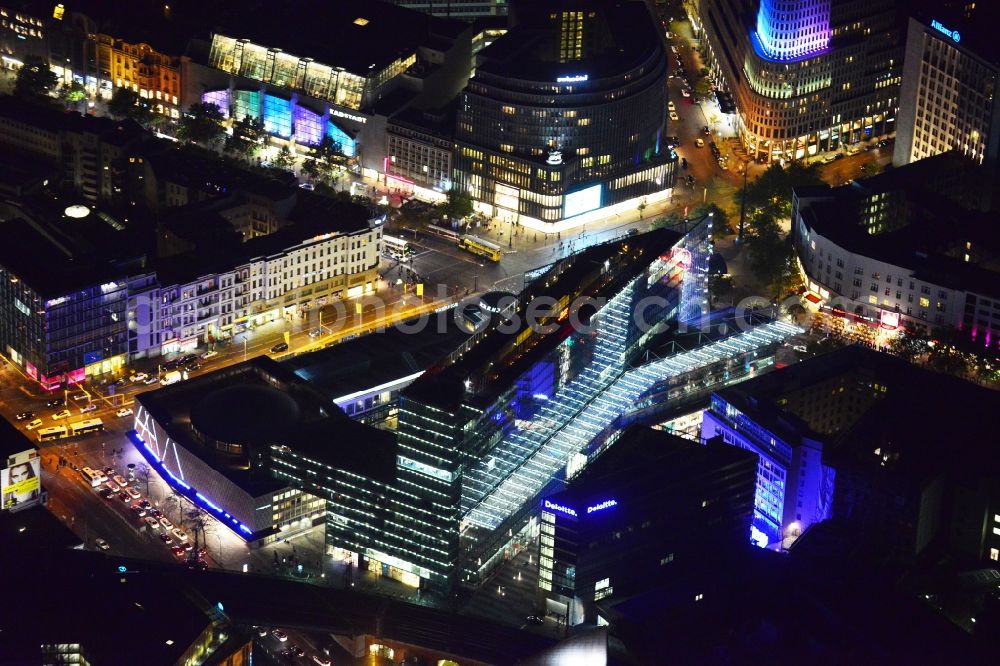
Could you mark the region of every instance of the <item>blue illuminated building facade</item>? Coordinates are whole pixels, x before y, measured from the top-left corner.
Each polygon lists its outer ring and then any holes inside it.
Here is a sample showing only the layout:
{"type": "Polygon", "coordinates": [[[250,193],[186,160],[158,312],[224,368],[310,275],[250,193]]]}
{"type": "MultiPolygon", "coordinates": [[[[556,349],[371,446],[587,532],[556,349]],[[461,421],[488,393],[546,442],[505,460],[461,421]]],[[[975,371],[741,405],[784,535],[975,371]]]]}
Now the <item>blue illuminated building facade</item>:
{"type": "Polygon", "coordinates": [[[903,30],[898,20],[895,0],[873,0],[861,4],[848,0],[700,0],[699,13],[705,28],[711,73],[721,93],[731,95],[736,105],[733,121],[751,157],[760,161],[783,161],[806,158],[828,151],[835,151],[891,134],[895,129],[903,54],[903,30]]]}
{"type": "Polygon", "coordinates": [[[313,147],[318,146],[325,135],[330,137],[335,149],[348,159],[357,155],[357,139],[352,130],[344,124],[336,121],[328,104],[318,111],[310,108],[294,94],[284,96],[259,90],[237,89],[209,90],[202,94],[202,102],[218,105],[225,117],[240,120],[247,116],[255,120],[263,120],[265,131],[272,136],[284,140],[292,140],[300,146],[313,147]]]}
{"type": "Polygon", "coordinates": [[[797,537],[808,527],[829,517],[832,501],[834,471],[823,463],[823,443],[798,417],[778,411],[766,401],[741,390],[745,385],[751,393],[756,383],[752,381],[739,388],[727,389],[712,395],[710,409],[703,414],[702,439],[720,437],[726,444],[755,453],[758,457],[752,541],[762,547],[779,545],[797,537]]]}
{"type": "Polygon", "coordinates": [[[631,427],[623,431],[617,443],[556,494],[545,497],[540,504],[539,587],[548,599],[548,606],[567,616],[569,625],[596,620],[596,602],[623,597],[683,580],[704,561],[712,561],[720,554],[746,549],[753,507],[756,455],[715,442],[704,445],[644,427],[631,427]]]}

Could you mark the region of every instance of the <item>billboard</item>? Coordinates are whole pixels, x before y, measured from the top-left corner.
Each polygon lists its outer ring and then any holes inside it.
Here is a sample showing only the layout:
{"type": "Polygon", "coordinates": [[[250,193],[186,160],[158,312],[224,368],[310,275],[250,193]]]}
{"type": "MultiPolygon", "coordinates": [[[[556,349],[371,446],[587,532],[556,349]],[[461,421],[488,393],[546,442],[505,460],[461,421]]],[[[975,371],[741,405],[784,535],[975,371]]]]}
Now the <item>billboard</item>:
{"type": "Polygon", "coordinates": [[[587,188],[571,193],[566,194],[564,206],[564,218],[569,218],[597,209],[601,207],[602,191],[602,184],[597,184],[587,188]]]}
{"type": "Polygon", "coordinates": [[[2,509],[13,509],[17,510],[39,503],[41,493],[40,480],[40,460],[37,450],[30,449],[8,457],[6,467],[0,471],[0,497],[2,497],[2,509]]]}

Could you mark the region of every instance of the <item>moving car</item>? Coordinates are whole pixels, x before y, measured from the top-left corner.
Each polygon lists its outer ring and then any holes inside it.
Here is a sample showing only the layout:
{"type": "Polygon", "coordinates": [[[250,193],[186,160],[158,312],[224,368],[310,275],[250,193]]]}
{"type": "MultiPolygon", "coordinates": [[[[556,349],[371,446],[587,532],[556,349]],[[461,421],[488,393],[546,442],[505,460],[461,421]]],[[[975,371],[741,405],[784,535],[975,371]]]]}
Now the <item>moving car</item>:
{"type": "Polygon", "coordinates": [[[92,403],[80,408],[80,413],[82,414],[95,411],[99,408],[95,403],[92,403]]]}
{"type": "Polygon", "coordinates": [[[279,629],[275,629],[270,632],[278,641],[283,642],[287,641],[288,637],[287,633],[279,629]]]}
{"type": "Polygon", "coordinates": [[[71,416],[71,411],[64,409],[52,415],[52,420],[60,420],[71,416]]]}
{"type": "Polygon", "coordinates": [[[185,549],[179,546],[175,546],[170,549],[174,555],[179,558],[183,558],[186,554],[185,549]]]}
{"type": "Polygon", "coordinates": [[[681,93],[684,98],[688,98],[690,97],[690,93],[687,89],[683,89],[682,88],[681,93]]]}
{"type": "Polygon", "coordinates": [[[141,495],[135,488],[131,487],[127,487],[123,490],[129,495],[132,500],[136,500],[140,499],[141,495]]]}
{"type": "Polygon", "coordinates": [[[296,645],[289,646],[289,651],[297,657],[301,658],[301,657],[305,656],[304,650],[300,647],[296,645]]]}
{"type": "Polygon", "coordinates": [[[181,372],[175,370],[167,372],[161,380],[160,378],[160,384],[164,386],[172,385],[181,381],[182,377],[181,372]]]}
{"type": "Polygon", "coordinates": [[[704,146],[705,144],[704,140],[698,137],[695,141],[695,145],[700,148],[704,146]]]}
{"type": "Polygon", "coordinates": [[[116,416],[122,418],[127,417],[133,415],[133,410],[130,408],[121,408],[116,412],[116,416]]]}
{"type": "Polygon", "coordinates": [[[112,499],[116,494],[108,488],[102,488],[98,493],[102,498],[108,500],[112,499]]]}
{"type": "Polygon", "coordinates": [[[103,551],[106,551],[110,549],[110,546],[107,541],[102,538],[97,538],[94,543],[97,548],[103,551]]]}
{"type": "Polygon", "coordinates": [[[33,430],[43,425],[43,419],[37,418],[29,422],[25,427],[28,431],[33,430]]]}
{"type": "Polygon", "coordinates": [[[288,350],[289,346],[286,342],[281,342],[274,345],[270,348],[270,353],[278,353],[283,352],[288,350]]]}
{"type": "Polygon", "coordinates": [[[675,111],[671,111],[670,110],[669,115],[670,120],[675,121],[675,122],[680,120],[680,119],[678,115],[675,111]]]}
{"type": "Polygon", "coordinates": [[[151,530],[157,531],[159,527],[159,523],[153,516],[148,515],[143,518],[145,523],[151,530]]]}
{"type": "Polygon", "coordinates": [[[131,499],[127,493],[123,491],[117,492],[117,497],[123,502],[127,504],[131,502],[131,499]]]}
{"type": "Polygon", "coordinates": [[[131,509],[136,516],[141,518],[146,516],[146,510],[140,506],[136,505],[132,505],[131,509]]]}
{"type": "Polygon", "coordinates": [[[202,354],[201,358],[205,360],[209,359],[219,354],[218,353],[218,352],[213,350],[209,350],[202,354]]]}
{"type": "Polygon", "coordinates": [[[671,111],[676,111],[676,107],[673,101],[669,101],[668,104],[668,110],[671,111]]]}
{"type": "Polygon", "coordinates": [[[706,136],[710,136],[711,135],[711,131],[709,127],[710,126],[705,125],[702,129],[702,133],[706,136]]]}
{"type": "Polygon", "coordinates": [[[51,408],[56,407],[63,406],[65,401],[62,397],[57,397],[50,400],[46,402],[46,406],[51,408]]]}
{"type": "Polygon", "coordinates": [[[134,383],[140,383],[146,381],[150,376],[146,373],[139,373],[132,376],[130,380],[134,383]]]}
{"type": "Polygon", "coordinates": [[[90,398],[89,394],[81,392],[73,395],[72,399],[77,402],[89,400],[90,398]]]}
{"type": "Polygon", "coordinates": [[[121,487],[114,481],[110,480],[105,483],[105,487],[115,494],[121,491],[121,487]]]}
{"type": "Polygon", "coordinates": [[[158,377],[147,377],[142,383],[145,385],[151,385],[156,383],[160,381],[158,377]]]}
{"type": "Polygon", "coordinates": [[[179,542],[184,543],[188,542],[188,536],[182,530],[178,528],[174,528],[171,532],[172,534],[179,542]]]}
{"type": "Polygon", "coordinates": [[[540,617],[536,615],[531,615],[526,617],[527,624],[532,625],[540,625],[544,623],[544,620],[540,617]]]}
{"type": "Polygon", "coordinates": [[[169,546],[173,543],[173,538],[168,534],[164,532],[158,535],[162,542],[169,546]]]}
{"type": "Polygon", "coordinates": [[[317,664],[319,666],[331,666],[332,663],[330,659],[319,655],[313,655],[311,659],[312,659],[313,663],[317,664]]]}
{"type": "Polygon", "coordinates": [[[310,338],[315,339],[319,337],[323,334],[321,329],[315,329],[311,331],[310,330],[309,336],[310,338]]]}
{"type": "Polygon", "coordinates": [[[34,413],[29,411],[18,413],[15,417],[17,421],[22,421],[28,419],[34,419],[34,413]]]}
{"type": "Polygon", "coordinates": [[[160,524],[167,530],[173,529],[173,525],[171,521],[165,516],[161,516],[159,519],[160,524]]]}

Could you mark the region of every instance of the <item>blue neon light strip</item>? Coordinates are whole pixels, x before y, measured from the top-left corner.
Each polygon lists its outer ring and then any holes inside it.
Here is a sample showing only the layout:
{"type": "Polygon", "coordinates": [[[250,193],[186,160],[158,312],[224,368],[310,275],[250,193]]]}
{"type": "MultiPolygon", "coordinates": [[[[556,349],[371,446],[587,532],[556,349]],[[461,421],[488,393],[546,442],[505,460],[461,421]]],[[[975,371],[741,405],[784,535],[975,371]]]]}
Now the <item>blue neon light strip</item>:
{"type": "Polygon", "coordinates": [[[199,492],[195,491],[190,485],[177,477],[165,467],[155,452],[138,434],[135,430],[130,430],[127,434],[135,447],[158,473],[177,491],[192,502],[210,513],[220,521],[228,526],[232,531],[245,540],[252,540],[256,537],[252,530],[211,501],[199,492]]]}

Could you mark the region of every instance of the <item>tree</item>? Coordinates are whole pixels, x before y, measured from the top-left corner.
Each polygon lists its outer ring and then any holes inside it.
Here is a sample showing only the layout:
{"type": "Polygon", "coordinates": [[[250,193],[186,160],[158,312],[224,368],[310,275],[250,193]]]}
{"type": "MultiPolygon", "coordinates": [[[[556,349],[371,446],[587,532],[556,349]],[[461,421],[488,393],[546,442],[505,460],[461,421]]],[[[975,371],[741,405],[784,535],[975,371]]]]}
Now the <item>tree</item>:
{"type": "Polygon", "coordinates": [[[272,162],[272,166],[279,169],[287,171],[294,171],[295,159],[287,145],[286,146],[282,146],[277,155],[272,162]]]}
{"type": "Polygon", "coordinates": [[[715,203],[700,203],[692,210],[690,215],[691,219],[699,219],[710,213],[713,214],[713,234],[716,236],[724,236],[731,233],[729,214],[715,203]]]}
{"type": "Polygon", "coordinates": [[[248,115],[244,115],[242,119],[234,123],[232,135],[228,136],[225,142],[225,151],[234,153],[244,159],[250,159],[260,151],[267,139],[267,135],[262,118],[255,119],[248,115]]]}
{"type": "Polygon", "coordinates": [[[224,133],[223,123],[224,117],[219,107],[211,103],[200,102],[192,104],[186,113],[182,116],[178,130],[178,137],[189,142],[210,146],[218,141],[224,133]]]}
{"type": "Polygon", "coordinates": [[[134,91],[125,87],[119,87],[107,104],[108,112],[111,116],[119,119],[130,118],[141,124],[146,123],[152,115],[152,111],[148,101],[143,99],[134,91]]]}
{"type": "Polygon", "coordinates": [[[680,214],[674,211],[661,218],[658,218],[651,223],[650,228],[653,230],[665,228],[671,228],[683,225],[685,220],[680,214]]]}
{"type": "Polygon", "coordinates": [[[37,56],[26,56],[22,67],[18,71],[15,83],[14,94],[19,97],[30,99],[48,98],[50,92],[57,86],[58,82],[57,76],[43,59],[37,56]]]}
{"type": "Polygon", "coordinates": [[[344,159],[341,145],[333,140],[329,135],[324,135],[320,144],[312,149],[311,158],[304,161],[302,170],[314,180],[331,185],[336,182],[339,177],[344,159]]]}
{"type": "Polygon", "coordinates": [[[83,85],[77,81],[73,81],[68,85],[62,85],[59,89],[59,97],[67,105],[78,102],[86,97],[86,91],[83,85]]]}
{"type": "Polygon", "coordinates": [[[440,208],[442,213],[447,215],[453,219],[461,219],[467,217],[473,213],[473,206],[471,197],[467,191],[454,185],[447,193],[447,201],[440,208]]]}
{"type": "Polygon", "coordinates": [[[876,175],[881,173],[882,169],[881,165],[876,161],[872,161],[866,163],[861,166],[861,173],[868,177],[876,175]]]}
{"type": "Polygon", "coordinates": [[[149,484],[151,476],[151,470],[148,464],[144,462],[140,462],[135,469],[135,474],[137,479],[145,485],[145,495],[149,497],[149,484]]]}
{"type": "Polygon", "coordinates": [[[910,362],[916,361],[928,351],[927,339],[923,337],[909,334],[904,332],[893,339],[890,343],[889,348],[892,353],[910,362]]]}
{"type": "Polygon", "coordinates": [[[749,231],[746,238],[746,246],[750,254],[750,269],[764,286],[775,287],[779,292],[791,275],[792,247],[790,241],[783,237],[771,210],[765,209],[756,212],[750,220],[749,231]]]}
{"type": "Polygon", "coordinates": [[[644,200],[638,204],[637,209],[639,213],[639,219],[641,220],[643,217],[644,210],[646,209],[647,205],[644,200]]]}
{"type": "Polygon", "coordinates": [[[694,89],[696,94],[701,97],[709,96],[713,92],[711,82],[706,78],[700,78],[695,85],[694,89]]]}

